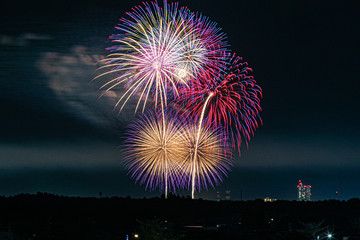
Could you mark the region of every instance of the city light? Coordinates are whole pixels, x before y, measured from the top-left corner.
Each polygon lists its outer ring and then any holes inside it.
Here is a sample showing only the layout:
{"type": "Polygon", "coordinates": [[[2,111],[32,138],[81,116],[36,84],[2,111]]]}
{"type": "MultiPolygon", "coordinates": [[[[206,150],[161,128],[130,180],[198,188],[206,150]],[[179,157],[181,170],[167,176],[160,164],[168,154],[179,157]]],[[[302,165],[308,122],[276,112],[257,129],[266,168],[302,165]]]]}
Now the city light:
{"type": "Polygon", "coordinates": [[[328,231],[326,234],[327,239],[334,239],[334,234],[332,232],[328,231]]]}

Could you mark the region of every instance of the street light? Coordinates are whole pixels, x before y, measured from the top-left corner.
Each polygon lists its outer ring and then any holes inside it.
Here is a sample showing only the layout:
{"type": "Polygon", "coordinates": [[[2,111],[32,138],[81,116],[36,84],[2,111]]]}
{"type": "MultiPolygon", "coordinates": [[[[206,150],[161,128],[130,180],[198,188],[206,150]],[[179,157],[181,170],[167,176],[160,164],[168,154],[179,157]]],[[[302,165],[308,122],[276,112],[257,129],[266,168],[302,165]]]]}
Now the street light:
{"type": "Polygon", "coordinates": [[[327,237],[328,239],[332,239],[333,237],[332,233],[327,233],[327,237]]]}

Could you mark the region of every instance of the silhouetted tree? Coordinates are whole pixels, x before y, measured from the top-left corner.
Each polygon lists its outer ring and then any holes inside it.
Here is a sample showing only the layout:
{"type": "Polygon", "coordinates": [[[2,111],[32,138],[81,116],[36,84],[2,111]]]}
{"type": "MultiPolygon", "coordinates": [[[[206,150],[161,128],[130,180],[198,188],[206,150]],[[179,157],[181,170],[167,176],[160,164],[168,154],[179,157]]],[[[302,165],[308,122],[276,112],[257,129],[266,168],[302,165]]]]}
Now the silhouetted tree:
{"type": "Polygon", "coordinates": [[[155,219],[153,220],[149,220],[143,221],[137,220],[137,221],[140,225],[140,233],[139,238],[142,240],[179,240],[185,236],[178,234],[175,233],[173,228],[173,224],[169,223],[166,221],[160,221],[159,219],[155,219]]]}
{"type": "Polygon", "coordinates": [[[356,218],[351,221],[351,225],[354,229],[359,231],[360,229],[360,218],[356,218]]]}
{"type": "Polygon", "coordinates": [[[319,222],[310,222],[306,223],[302,222],[299,222],[302,227],[303,228],[298,229],[297,231],[302,234],[309,239],[319,240],[320,238],[320,236],[324,235],[325,231],[329,228],[325,226],[323,226],[324,222],[324,220],[323,220],[319,222]]]}

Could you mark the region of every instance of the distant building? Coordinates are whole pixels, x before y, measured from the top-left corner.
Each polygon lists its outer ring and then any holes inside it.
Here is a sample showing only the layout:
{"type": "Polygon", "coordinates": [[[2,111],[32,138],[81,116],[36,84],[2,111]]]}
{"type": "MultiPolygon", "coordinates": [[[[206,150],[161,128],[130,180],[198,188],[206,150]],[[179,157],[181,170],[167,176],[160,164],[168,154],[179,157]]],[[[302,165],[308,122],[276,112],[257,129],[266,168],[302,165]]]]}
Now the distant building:
{"type": "Polygon", "coordinates": [[[230,196],[231,191],[227,190],[226,193],[225,200],[231,200],[231,194],[230,196]]]}
{"type": "Polygon", "coordinates": [[[220,192],[217,192],[217,200],[219,203],[221,199],[220,195],[220,192]]]}
{"type": "Polygon", "coordinates": [[[278,200],[274,198],[273,199],[268,197],[267,197],[265,199],[264,197],[264,202],[274,202],[278,200]]]}
{"type": "Polygon", "coordinates": [[[305,201],[311,201],[311,194],[312,196],[311,189],[311,185],[304,185],[306,195],[305,193],[305,201]]]}
{"type": "Polygon", "coordinates": [[[311,185],[304,185],[300,179],[299,182],[297,186],[298,190],[298,197],[297,195],[298,201],[311,201],[311,194],[312,196],[311,189],[311,185]]]}

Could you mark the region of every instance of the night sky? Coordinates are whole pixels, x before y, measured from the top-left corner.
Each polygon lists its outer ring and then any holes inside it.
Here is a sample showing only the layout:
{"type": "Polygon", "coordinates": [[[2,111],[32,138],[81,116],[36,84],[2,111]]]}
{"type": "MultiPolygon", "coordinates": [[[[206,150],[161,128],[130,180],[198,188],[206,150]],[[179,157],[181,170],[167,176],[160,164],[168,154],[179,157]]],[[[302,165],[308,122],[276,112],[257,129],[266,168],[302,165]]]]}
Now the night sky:
{"type": "MultiPolygon", "coordinates": [[[[243,143],[240,159],[236,153],[235,165],[224,182],[216,188],[202,191],[199,196],[208,199],[216,199],[216,191],[231,190],[232,199],[251,199],[267,197],[290,200],[296,199],[296,186],[299,179],[312,186],[314,201],[335,198],[335,191],[339,190],[339,200],[360,197],[360,158],[359,95],[360,83],[358,22],[355,4],[339,1],[243,1],[187,0],[179,2],[180,6],[187,6],[193,11],[201,12],[217,23],[227,35],[232,50],[245,59],[254,70],[254,76],[263,90],[263,98],[261,102],[263,125],[256,132],[247,149],[243,143]]],[[[101,0],[95,1],[51,1],[47,3],[14,1],[1,7],[0,16],[0,195],[43,192],[75,196],[98,196],[98,192],[103,192],[103,196],[117,196],[148,197],[160,195],[159,191],[145,191],[143,186],[135,185],[122,166],[121,147],[126,126],[134,119],[132,101],[120,115],[112,110],[115,100],[112,95],[99,99],[100,94],[97,90],[102,81],[90,81],[96,74],[95,62],[108,53],[104,48],[112,45],[107,37],[117,31],[113,28],[132,6],[139,5],[141,1],[101,0]]],[[[184,190],[181,195],[189,195],[184,190]]]]}

